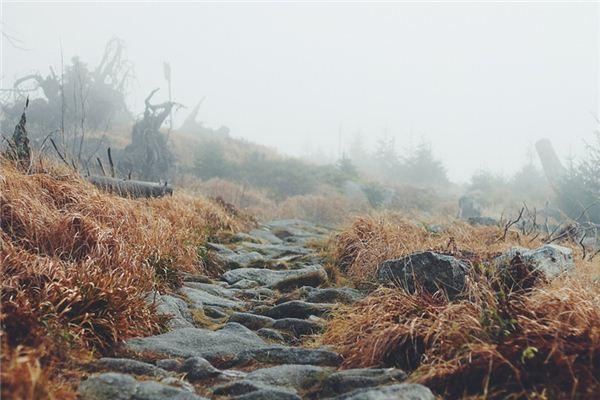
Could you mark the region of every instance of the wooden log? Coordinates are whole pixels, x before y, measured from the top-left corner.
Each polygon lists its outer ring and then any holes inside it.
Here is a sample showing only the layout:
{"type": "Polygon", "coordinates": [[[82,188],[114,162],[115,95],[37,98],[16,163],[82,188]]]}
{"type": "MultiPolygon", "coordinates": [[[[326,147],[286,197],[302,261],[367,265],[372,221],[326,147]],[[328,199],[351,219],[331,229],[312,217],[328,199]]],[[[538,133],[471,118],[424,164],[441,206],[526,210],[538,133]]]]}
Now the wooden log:
{"type": "Polygon", "coordinates": [[[173,188],[168,185],[164,185],[152,182],[130,180],[101,176],[88,176],[88,181],[100,189],[116,194],[123,197],[143,198],[160,197],[173,194],[173,188]]]}

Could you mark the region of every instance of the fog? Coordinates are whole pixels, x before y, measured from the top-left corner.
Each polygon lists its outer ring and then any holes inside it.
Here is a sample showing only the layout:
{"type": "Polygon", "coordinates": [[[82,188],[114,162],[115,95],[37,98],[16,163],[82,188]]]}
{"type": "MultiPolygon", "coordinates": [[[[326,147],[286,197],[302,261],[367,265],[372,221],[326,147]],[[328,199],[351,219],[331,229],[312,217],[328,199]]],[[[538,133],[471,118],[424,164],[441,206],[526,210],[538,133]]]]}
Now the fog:
{"type": "MultiPolygon", "coordinates": [[[[595,3],[575,4],[409,4],[245,4],[179,3],[175,4],[59,3],[2,3],[2,88],[10,88],[17,77],[36,71],[47,74],[49,65],[61,65],[61,47],[66,61],[76,54],[93,66],[98,63],[107,40],[116,36],[127,42],[127,57],[135,64],[136,80],[127,98],[132,112],[143,112],[143,100],[149,91],[160,86],[163,100],[167,94],[162,62],[170,62],[173,73],[173,99],[190,107],[206,96],[199,115],[207,126],[229,126],[232,135],[274,147],[287,154],[300,156],[319,151],[335,160],[358,132],[371,144],[384,135],[395,138],[400,149],[425,140],[432,144],[435,155],[442,159],[452,180],[465,182],[476,169],[487,168],[502,173],[512,173],[531,157],[531,145],[543,136],[551,139],[561,157],[579,154],[597,126],[594,116],[599,113],[599,11],[595,3]]],[[[187,109],[176,114],[178,123],[186,117],[187,109]]]]}

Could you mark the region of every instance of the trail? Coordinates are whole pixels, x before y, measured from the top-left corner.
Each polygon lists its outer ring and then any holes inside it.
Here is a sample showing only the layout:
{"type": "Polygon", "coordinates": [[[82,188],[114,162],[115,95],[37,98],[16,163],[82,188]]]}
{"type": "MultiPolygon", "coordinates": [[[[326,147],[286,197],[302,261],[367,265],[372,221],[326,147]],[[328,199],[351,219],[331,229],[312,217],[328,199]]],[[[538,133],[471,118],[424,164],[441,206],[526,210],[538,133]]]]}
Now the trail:
{"type": "Polygon", "coordinates": [[[258,229],[233,236],[229,243],[208,243],[207,247],[212,250],[227,268],[218,281],[211,281],[199,276],[186,276],[183,287],[174,295],[149,295],[148,301],[156,302],[158,313],[170,315],[170,331],[159,335],[128,340],[119,352],[120,358],[101,358],[90,366],[94,372],[79,385],[79,395],[85,400],[241,399],[277,399],[290,400],[323,398],[363,400],[409,399],[416,400],[434,399],[429,389],[420,385],[405,383],[406,374],[398,369],[366,369],[338,370],[343,360],[332,348],[315,348],[307,345],[308,339],[322,332],[332,312],[341,304],[351,304],[365,296],[354,288],[332,286],[314,244],[326,239],[331,232],[327,229],[299,220],[281,220],[268,223],[258,229]]]}

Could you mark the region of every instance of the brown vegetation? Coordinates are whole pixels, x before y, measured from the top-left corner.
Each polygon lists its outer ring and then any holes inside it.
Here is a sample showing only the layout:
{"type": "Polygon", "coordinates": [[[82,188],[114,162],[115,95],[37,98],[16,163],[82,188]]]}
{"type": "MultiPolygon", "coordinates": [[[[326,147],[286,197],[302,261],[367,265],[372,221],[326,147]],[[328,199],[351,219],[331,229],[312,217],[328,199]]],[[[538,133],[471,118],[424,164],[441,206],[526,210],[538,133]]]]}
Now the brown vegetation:
{"type": "Polygon", "coordinates": [[[140,200],[125,199],[102,193],[70,171],[53,165],[39,165],[33,174],[25,175],[4,160],[0,160],[0,257],[2,280],[2,396],[8,398],[67,398],[73,396],[61,383],[74,360],[80,360],[93,352],[104,352],[112,345],[128,337],[148,334],[161,330],[162,322],[144,298],[152,290],[164,291],[180,283],[179,271],[207,273],[200,247],[208,237],[224,230],[239,230],[246,222],[239,217],[234,217],[218,204],[202,198],[182,195],[158,199],[140,200]],[[48,380],[54,380],[52,385],[44,384],[48,380]]]}
{"type": "Polygon", "coordinates": [[[528,244],[529,240],[511,233],[509,243],[501,242],[502,232],[499,228],[473,227],[454,222],[444,234],[432,234],[399,217],[359,218],[333,242],[334,254],[356,283],[371,279],[379,262],[419,250],[433,249],[452,253],[461,258],[467,258],[476,266],[469,277],[467,292],[458,301],[449,302],[442,294],[408,293],[399,288],[380,288],[356,305],[339,310],[322,338],[323,342],[337,347],[344,357],[344,367],[396,366],[411,372],[410,380],[424,384],[445,398],[593,398],[600,390],[600,289],[592,277],[600,271],[599,264],[578,262],[576,273],[547,283],[538,280],[533,288],[531,276],[523,276],[518,285],[504,281],[495,272],[485,268],[482,262],[505,247],[519,243],[528,244]]]}

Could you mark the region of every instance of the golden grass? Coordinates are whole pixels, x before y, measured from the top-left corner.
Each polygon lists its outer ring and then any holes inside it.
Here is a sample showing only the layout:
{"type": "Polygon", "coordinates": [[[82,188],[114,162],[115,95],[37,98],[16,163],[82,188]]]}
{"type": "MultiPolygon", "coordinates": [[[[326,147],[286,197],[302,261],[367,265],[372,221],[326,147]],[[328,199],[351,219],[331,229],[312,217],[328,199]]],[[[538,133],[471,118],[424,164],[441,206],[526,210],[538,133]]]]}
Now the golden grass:
{"type": "Polygon", "coordinates": [[[60,376],[72,361],[92,352],[104,352],[116,343],[129,337],[154,333],[161,329],[162,321],[144,299],[146,294],[154,289],[163,291],[179,284],[179,271],[207,273],[199,248],[209,236],[224,230],[238,231],[246,223],[214,202],[186,195],[158,199],[140,200],[125,199],[100,192],[77,175],[56,165],[38,166],[33,174],[25,175],[4,160],[0,160],[0,255],[2,287],[2,312],[0,316],[2,331],[2,398],[65,398],[66,394],[60,394],[60,376]],[[54,380],[54,385],[39,385],[46,380],[54,380]]]}
{"type": "Polygon", "coordinates": [[[459,220],[445,220],[445,230],[440,233],[431,233],[424,227],[427,223],[419,224],[401,214],[393,213],[380,213],[376,215],[356,217],[349,226],[333,238],[330,244],[330,252],[344,273],[357,282],[374,278],[377,267],[380,263],[388,259],[402,257],[416,251],[429,250],[438,251],[447,254],[459,254],[465,258],[482,259],[503,251],[515,245],[536,246],[541,244],[540,239],[521,238],[517,232],[511,232],[506,242],[502,241],[503,229],[496,227],[474,226],[459,220]]]}
{"type": "MultiPolygon", "coordinates": [[[[321,339],[322,343],[334,345],[344,358],[344,367],[398,366],[412,373],[409,380],[426,385],[444,398],[534,398],[547,399],[576,398],[591,399],[600,392],[600,287],[593,279],[600,271],[600,263],[577,262],[577,273],[548,282],[538,281],[534,288],[505,281],[494,271],[475,268],[469,276],[466,294],[457,301],[450,302],[442,294],[408,293],[399,288],[380,288],[359,303],[339,310],[321,339]]],[[[501,242],[498,228],[476,228],[455,223],[442,235],[430,235],[400,217],[360,218],[338,236],[339,241],[332,244],[335,255],[355,281],[372,280],[376,266],[383,260],[417,251],[430,249],[448,251],[477,263],[486,260],[496,252],[522,241],[525,245],[531,240],[512,234],[509,243],[501,242]]],[[[522,276],[523,282],[532,283],[531,276],[522,276]]]]}

